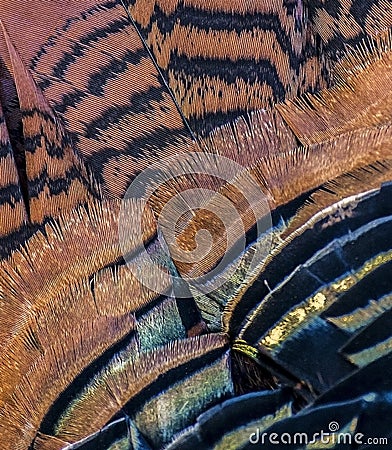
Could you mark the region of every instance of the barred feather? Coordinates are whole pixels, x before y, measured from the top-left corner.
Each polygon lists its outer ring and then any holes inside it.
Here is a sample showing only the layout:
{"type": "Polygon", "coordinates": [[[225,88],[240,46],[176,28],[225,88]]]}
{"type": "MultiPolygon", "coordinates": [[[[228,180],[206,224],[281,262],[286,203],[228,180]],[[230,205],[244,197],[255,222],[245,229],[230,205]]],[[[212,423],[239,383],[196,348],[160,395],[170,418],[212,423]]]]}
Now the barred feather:
{"type": "MultiPolygon", "coordinates": [[[[392,147],[390,90],[392,5],[389,0],[276,0],[224,2],[220,0],[86,0],[82,2],[3,0],[0,20],[0,447],[5,450],[69,450],[236,449],[253,448],[253,438],[306,432],[310,437],[336,423],[340,432],[392,439],[390,423],[392,386],[391,190],[392,147]]],[[[322,445],[320,436],[306,449],[322,445]]],[[[339,443],[329,442],[330,448],[341,448],[339,443]]]]}

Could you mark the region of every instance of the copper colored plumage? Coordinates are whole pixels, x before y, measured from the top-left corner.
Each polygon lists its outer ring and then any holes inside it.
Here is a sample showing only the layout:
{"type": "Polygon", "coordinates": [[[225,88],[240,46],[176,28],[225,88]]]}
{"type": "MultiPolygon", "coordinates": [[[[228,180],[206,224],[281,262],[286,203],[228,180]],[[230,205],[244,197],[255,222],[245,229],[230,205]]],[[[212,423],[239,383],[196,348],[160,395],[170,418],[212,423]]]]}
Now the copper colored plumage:
{"type": "Polygon", "coordinates": [[[76,3],[62,0],[0,0],[0,448],[6,450],[166,450],[278,448],[268,437],[303,436],[291,448],[322,448],[321,430],[330,432],[329,448],[340,449],[339,432],[356,436],[356,449],[366,449],[366,439],[376,437],[385,448],[392,448],[392,381],[392,202],[392,3],[388,0],[84,0],[76,3]]]}

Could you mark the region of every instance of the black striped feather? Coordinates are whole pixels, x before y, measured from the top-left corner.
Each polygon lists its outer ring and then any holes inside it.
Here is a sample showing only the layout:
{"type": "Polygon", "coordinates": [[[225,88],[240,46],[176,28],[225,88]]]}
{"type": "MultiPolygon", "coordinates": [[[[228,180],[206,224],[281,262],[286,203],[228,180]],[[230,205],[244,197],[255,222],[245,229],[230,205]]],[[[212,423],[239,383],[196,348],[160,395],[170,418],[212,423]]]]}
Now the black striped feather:
{"type": "Polygon", "coordinates": [[[309,34],[309,24],[305,19],[304,5],[300,2],[283,2],[273,0],[269,2],[244,1],[177,1],[167,2],[158,0],[149,3],[147,7],[143,1],[134,0],[127,2],[129,12],[147,43],[184,113],[196,131],[203,133],[236,118],[244,112],[268,106],[275,102],[323,85],[324,81],[320,69],[321,65],[314,37],[309,34]]]}
{"type": "MultiPolygon", "coordinates": [[[[366,449],[367,444],[344,446],[334,440],[340,432],[392,439],[392,333],[392,203],[391,41],[392,7],[390,0],[270,0],[266,1],[180,0],[86,0],[82,2],[3,0],[0,15],[0,444],[1,450],[155,450],[278,448],[276,444],[261,442],[262,436],[305,434],[310,437],[337,424],[339,429],[331,433],[328,448],[366,449]],[[146,204],[126,193],[132,181],[147,198],[146,204]],[[182,258],[204,246],[208,250],[196,259],[182,258]]],[[[313,444],[293,443],[287,448],[311,450],[325,445],[318,434],[313,444]]]]}

